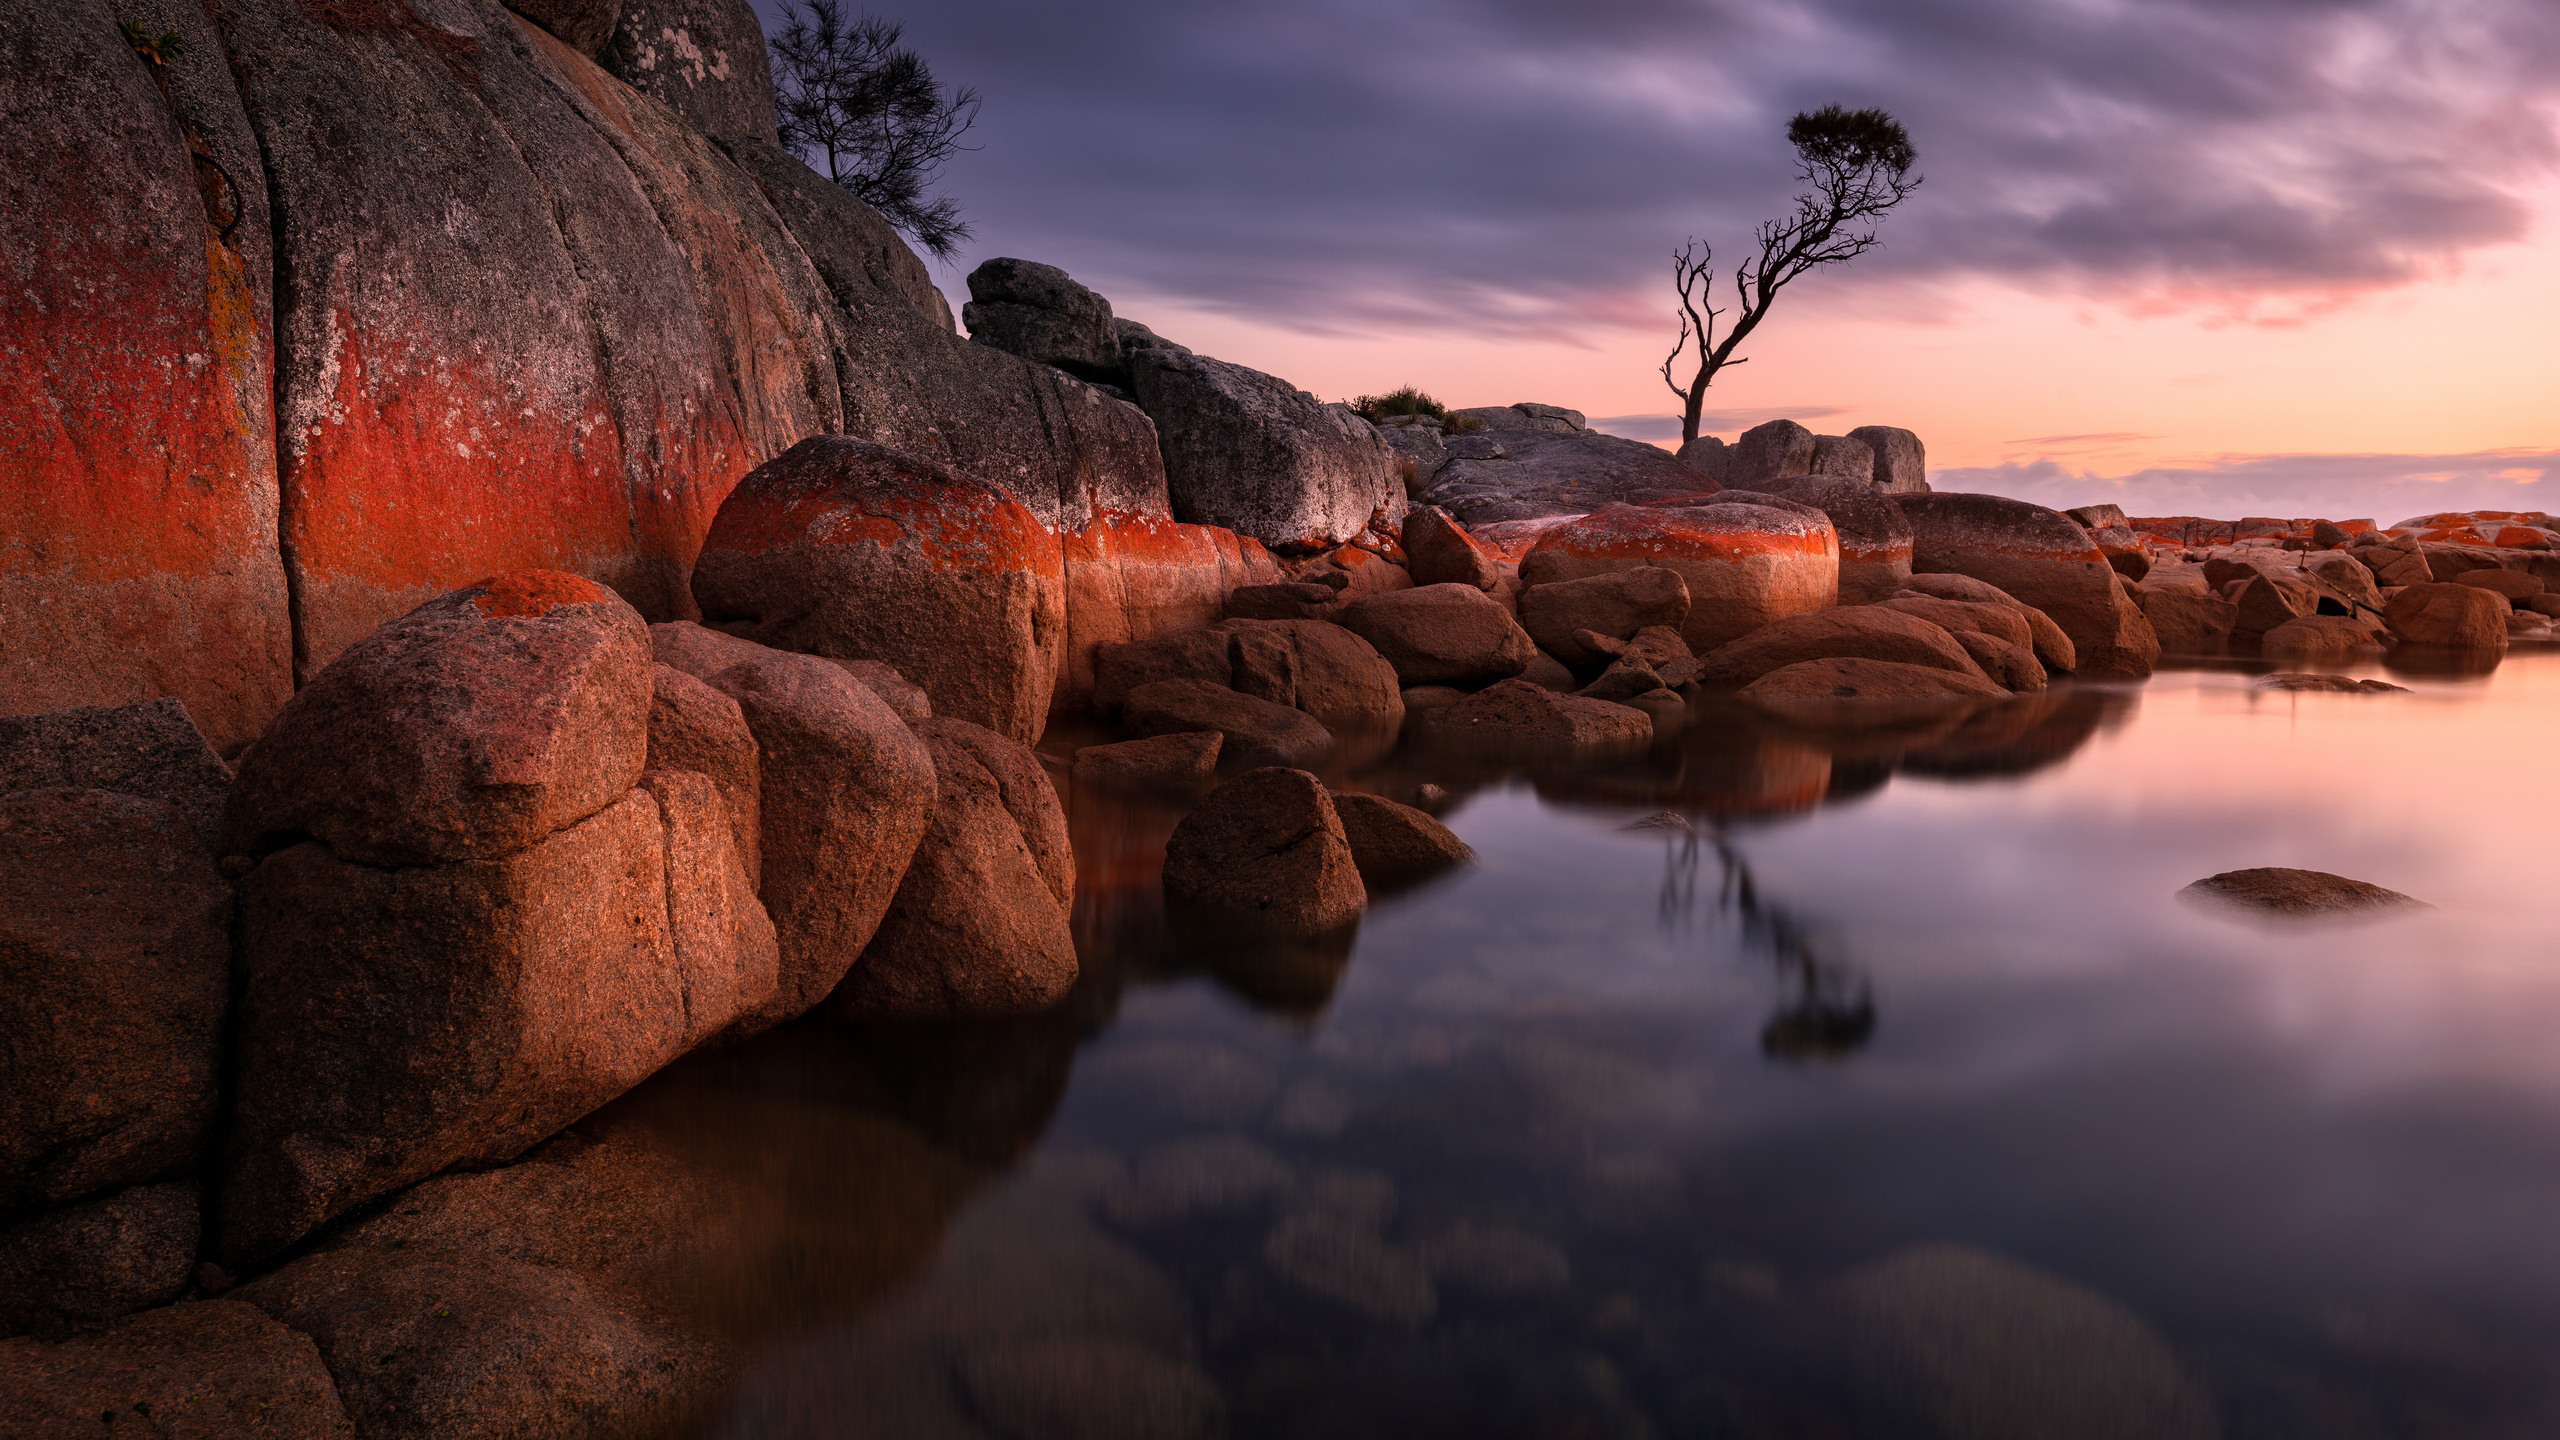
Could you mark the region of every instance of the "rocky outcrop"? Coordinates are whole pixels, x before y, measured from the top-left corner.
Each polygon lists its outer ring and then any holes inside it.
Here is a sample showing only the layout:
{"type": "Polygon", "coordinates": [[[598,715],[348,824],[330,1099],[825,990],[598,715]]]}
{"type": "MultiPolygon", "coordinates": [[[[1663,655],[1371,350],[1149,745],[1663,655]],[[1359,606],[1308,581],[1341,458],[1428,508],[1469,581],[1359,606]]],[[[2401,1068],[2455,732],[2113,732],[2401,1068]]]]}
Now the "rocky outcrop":
{"type": "Polygon", "coordinates": [[[872,940],[930,820],[936,785],[932,758],[914,732],[876,696],[836,667],[812,657],[771,652],[712,673],[708,682],[737,702],[759,748],[762,900],[775,928],[781,961],[772,1003],[737,1017],[734,1026],[744,1034],[808,1010],[837,985],[872,940]]]}
{"type": "Polygon", "coordinates": [[[1179,790],[1206,784],[1213,776],[1224,738],[1216,732],[1186,732],[1086,747],[1076,751],[1071,772],[1075,783],[1099,788],[1130,790],[1153,789],[1179,790]]]}
{"type": "Polygon", "coordinates": [[[1075,877],[1063,812],[1037,757],[1025,746],[965,721],[932,718],[913,725],[932,756],[937,786],[932,818],[870,943],[829,1002],[848,1019],[909,1021],[989,1018],[1041,1010],[1065,997],[1079,971],[1068,919],[1075,877]]]}
{"type": "Polygon", "coordinates": [[[2081,527],[2057,510],[1987,494],[1904,495],[1896,502],[1911,522],[1915,538],[1913,568],[1916,573],[1955,573],[1985,582],[2049,616],[2071,638],[2075,652],[2075,673],[2092,678],[2141,678],[2149,675],[2160,645],[2138,606],[2120,591],[2115,574],[2081,527]]]}
{"type": "Polygon", "coordinates": [[[1995,586],[1962,574],[1915,574],[1903,587],[1904,593],[1958,601],[1995,604],[2016,610],[2027,620],[2037,658],[2050,671],[2071,671],[2077,667],[2076,651],[2069,637],[2042,611],[2026,605],[1995,586]]]}
{"type": "Polygon", "coordinates": [[[117,31],[118,12],[99,0],[12,5],[0,30],[0,152],[11,156],[9,202],[0,208],[0,263],[13,275],[9,343],[0,361],[0,715],[178,697],[221,751],[245,745],[292,693],[292,634],[277,528],[270,216],[256,142],[205,11],[172,5],[153,22],[178,33],[185,53],[169,70],[168,104],[117,31]]]}
{"type": "Polygon", "coordinates": [[[1472,420],[1488,431],[1530,431],[1552,433],[1573,433],[1585,430],[1586,418],[1583,413],[1562,407],[1530,402],[1521,402],[1506,406],[1475,407],[1450,411],[1452,420],[1472,420]]]}
{"type": "Polygon", "coordinates": [[[1946,703],[1998,698],[2006,693],[2000,686],[1977,673],[1855,656],[1840,656],[1795,662],[1769,671],[1741,689],[1738,696],[1747,703],[1797,719],[1830,719],[1844,712],[1890,712],[1910,705],[1934,709],[1946,703]]]}
{"type": "Polygon", "coordinates": [[[1838,562],[1837,537],[1826,519],[1754,504],[1680,508],[1615,505],[1547,531],[1521,563],[1525,587],[1644,566],[1662,567],[1680,575],[1690,595],[1690,609],[1681,636],[1699,654],[1782,617],[1831,607],[1837,598],[1838,562]]]}
{"type": "Polygon", "coordinates": [[[1135,351],[1131,385],[1157,428],[1174,514],[1185,521],[1229,529],[1287,553],[1308,553],[1340,545],[1361,532],[1375,516],[1397,523],[1404,495],[1399,465],[1372,425],[1340,407],[1328,407],[1274,375],[1173,349],[1135,351]]]}
{"type": "Polygon", "coordinates": [[[45,789],[0,795],[0,1032],[9,1038],[0,1048],[0,1223],[103,1191],[185,1175],[195,1167],[215,1118],[217,1074],[229,987],[231,896],[192,827],[167,803],[85,789],[45,789]]]}
{"type": "Polygon", "coordinates": [[[1754,489],[1767,480],[1810,474],[1818,437],[1793,420],[1776,419],[1747,430],[1738,437],[1724,482],[1729,488],[1754,489]]]}
{"type": "Polygon", "coordinates": [[[1317,778],[1305,771],[1272,767],[1248,771],[1216,789],[1178,825],[1167,842],[1164,875],[1166,899],[1175,905],[1210,911],[1274,936],[1314,936],[1339,929],[1359,917],[1368,897],[1333,801],[1317,778]]]}
{"type": "Polygon", "coordinates": [[[505,1161],[742,1018],[770,1008],[774,982],[773,930],[746,887],[709,781],[696,777],[690,804],[664,804],[646,788],[507,856],[389,871],[350,863],[316,842],[299,845],[266,859],[243,886],[237,1111],[223,1160],[215,1251],[233,1263],[264,1258],[351,1206],[456,1163],[505,1161]]]}
{"type": "Polygon", "coordinates": [[[1487,682],[1519,674],[1535,652],[1530,636],[1501,604],[1473,586],[1448,582],[1378,595],[1351,603],[1340,615],[1339,625],[1368,642],[1393,668],[1401,686],[1487,682]]]}
{"type": "Polygon", "coordinates": [[[1331,798],[1364,885],[1373,892],[1411,885],[1475,860],[1474,852],[1446,826],[1425,812],[1370,793],[1341,793],[1331,798]]]}
{"type": "Polygon", "coordinates": [[[1502,556],[1478,542],[1445,511],[1433,506],[1420,506],[1408,513],[1401,536],[1412,578],[1417,587],[1443,583],[1465,584],[1486,592],[1495,589],[1501,573],[1502,556]]]}
{"type": "Polygon", "coordinates": [[[736,855],[751,885],[761,880],[761,770],[758,746],[737,702],[690,674],[661,663],[652,667],[653,690],[648,728],[647,771],[693,771],[714,783],[729,826],[736,855]]]}
{"type": "Polygon", "coordinates": [[[774,648],[836,658],[877,660],[891,665],[928,692],[937,713],[981,724],[1028,744],[1044,730],[1067,634],[1063,558],[1056,537],[1027,507],[997,486],[963,476],[931,461],[845,437],[818,437],[748,474],[722,504],[695,566],[692,590],[707,620],[774,648]]]}
{"type": "Polygon", "coordinates": [[[1105,648],[1208,625],[1221,619],[1228,596],[1239,588],[1279,582],[1280,570],[1260,542],[1221,528],[1177,523],[1169,518],[1101,511],[1084,529],[1060,535],[1066,585],[1067,638],[1051,705],[1053,714],[1080,710],[1099,703],[1097,695],[1099,659],[1105,648]]]}
{"type": "Polygon", "coordinates": [[[1887,495],[1922,494],[1931,492],[1926,477],[1925,449],[1919,437],[1907,429],[1885,426],[1865,426],[1851,430],[1847,438],[1865,443],[1874,457],[1872,480],[1874,487],[1887,495]]]}
{"type": "MultiPolygon", "coordinates": [[[[0,232],[47,291],[58,328],[22,333],[22,378],[0,390],[0,434],[29,490],[0,523],[13,581],[0,612],[0,713],[177,695],[226,754],[254,735],[290,691],[382,621],[478,576],[539,566],[609,584],[652,621],[692,615],[686,571],[719,499],[748,468],[816,432],[845,432],[940,460],[1013,491],[1044,523],[1074,534],[1100,511],[1169,515],[1153,427],[1139,410],[1059,372],[958,339],[924,269],[875,213],[773,147],[751,10],[622,9],[624,39],[659,49],[654,67],[625,66],[677,107],[636,92],[569,44],[485,0],[454,0],[427,23],[400,7],[315,12],[282,0],[246,0],[221,11],[222,33],[184,6],[158,19],[180,30],[185,57],[168,71],[182,132],[101,9],[64,14],[64,33],[25,25],[10,112],[106,146],[88,161],[31,137],[57,201],[28,196],[0,232]],[[204,142],[209,222],[184,141],[204,142]],[[696,104],[715,89],[738,101],[734,125],[696,104]],[[156,553],[133,545],[143,515],[156,553]]],[[[553,5],[541,18],[579,41],[596,16],[553,5]]]]}
{"type": "Polygon", "coordinates": [[[972,300],[963,307],[962,318],[973,341],[1042,364],[1053,366],[1090,381],[1124,384],[1128,377],[1110,304],[1099,294],[1079,284],[1057,267],[1019,259],[995,258],[980,264],[966,279],[972,300]]]}
{"type": "Polygon", "coordinates": [[[52,1341],[101,1327],[123,1315],[176,1300],[194,1277],[200,1240],[199,1193],[193,1182],[136,1186],[0,1227],[0,1335],[32,1334],[52,1341]]]}
{"type": "Polygon", "coordinates": [[[2143,586],[2140,603],[2165,654],[2206,655],[2222,653],[2236,623],[2239,608],[2232,602],[2200,586],[2143,586]]]}
{"type": "Polygon", "coordinates": [[[1717,483],[1655,446],[1595,432],[1575,430],[1515,430],[1459,437],[1446,443],[1451,458],[1418,497],[1422,503],[1442,507],[1470,527],[1521,519],[1587,513],[1610,504],[1682,499],[1714,491],[1717,483]]]}
{"type": "Polygon", "coordinates": [[[1311,620],[1230,620],[1213,627],[1173,633],[1104,650],[1098,672],[1097,702],[1105,709],[1119,709],[1136,688],[1160,680],[1197,681],[1228,688],[1270,703],[1294,708],[1327,723],[1397,722],[1403,713],[1396,670],[1367,641],[1338,625],[1311,620]]]}
{"type": "MultiPolygon", "coordinates": [[[[233,1260],[265,1257],[346,1208],[456,1162],[504,1160],[721,1031],[805,1009],[835,976],[785,1010],[777,1001],[784,955],[733,842],[733,816],[712,775],[679,768],[645,772],[654,690],[650,638],[629,606],[591,582],[549,571],[501,576],[434,601],[350,649],[305,688],[245,760],[228,819],[235,848],[266,855],[242,884],[234,1115],[216,1191],[216,1249],[233,1260]]],[[[876,707],[879,703],[826,662],[776,655],[773,662],[809,666],[876,707]]],[[[762,824],[776,824],[774,766],[759,775],[762,824]]],[[[839,788],[868,779],[857,769],[828,779],[839,788]]],[[[765,837],[768,890],[780,858],[765,837]]]]}

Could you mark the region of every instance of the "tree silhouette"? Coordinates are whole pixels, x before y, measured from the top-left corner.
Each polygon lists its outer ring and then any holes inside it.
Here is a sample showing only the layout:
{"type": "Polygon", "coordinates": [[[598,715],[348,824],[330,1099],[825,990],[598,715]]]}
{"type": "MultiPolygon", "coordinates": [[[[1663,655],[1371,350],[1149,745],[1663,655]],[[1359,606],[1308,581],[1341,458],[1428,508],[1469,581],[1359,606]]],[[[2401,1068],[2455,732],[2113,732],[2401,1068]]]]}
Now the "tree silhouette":
{"type": "Polygon", "coordinates": [[[1812,183],[1812,191],[1797,195],[1791,216],[1762,223],[1755,232],[1756,253],[1735,268],[1732,282],[1740,312],[1720,342],[1714,325],[1728,310],[1709,304],[1715,278],[1713,249],[1692,237],[1673,256],[1675,286],[1680,304],[1680,335],[1660,370],[1667,385],[1684,402],[1683,444],[1698,438],[1704,395],[1719,370],[1744,362],[1732,353],[1765,317],[1781,289],[1810,270],[1849,261],[1879,244],[1875,224],[1919,187],[1922,178],[1909,173],[1917,157],[1904,127],[1881,108],[1849,111],[1835,104],[1793,116],[1786,132],[1800,159],[1799,180],[1812,183]],[[1684,385],[1676,376],[1676,366],[1694,343],[1697,369],[1684,385]]]}
{"type": "Polygon", "coordinates": [[[927,195],[942,166],[954,153],[973,148],[959,143],[976,118],[981,98],[972,86],[944,90],[917,52],[900,47],[901,25],[867,14],[848,22],[841,0],[811,0],[806,9],[785,0],[783,30],[770,44],[774,62],[777,127],[785,149],[823,157],[829,178],[879,211],[890,223],[940,258],[948,259],[972,233],[954,199],[927,195]]]}

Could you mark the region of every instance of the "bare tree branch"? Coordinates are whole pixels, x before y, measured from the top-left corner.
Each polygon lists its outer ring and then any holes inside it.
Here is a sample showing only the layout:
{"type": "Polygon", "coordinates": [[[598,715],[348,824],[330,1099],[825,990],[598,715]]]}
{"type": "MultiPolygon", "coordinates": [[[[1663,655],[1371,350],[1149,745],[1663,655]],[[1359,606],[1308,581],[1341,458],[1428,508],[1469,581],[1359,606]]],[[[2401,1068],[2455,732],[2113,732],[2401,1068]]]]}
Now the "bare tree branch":
{"type": "Polygon", "coordinates": [[[1760,224],[1754,232],[1755,250],[1732,271],[1736,316],[1721,342],[1713,338],[1713,321],[1725,312],[1706,302],[1713,289],[1712,250],[1691,239],[1673,256],[1681,333],[1661,370],[1667,385],[1684,400],[1683,444],[1698,438],[1705,394],[1719,370],[1747,361],[1732,352],[1763,321],[1781,289],[1815,268],[1846,263],[1880,244],[1876,225],[1919,187],[1922,177],[1909,173],[1917,158],[1904,127],[1883,110],[1846,111],[1835,104],[1794,116],[1787,133],[1800,158],[1799,180],[1811,183],[1812,191],[1795,196],[1792,215],[1760,224]],[[1675,364],[1694,340],[1699,368],[1685,387],[1675,378],[1675,364]]]}

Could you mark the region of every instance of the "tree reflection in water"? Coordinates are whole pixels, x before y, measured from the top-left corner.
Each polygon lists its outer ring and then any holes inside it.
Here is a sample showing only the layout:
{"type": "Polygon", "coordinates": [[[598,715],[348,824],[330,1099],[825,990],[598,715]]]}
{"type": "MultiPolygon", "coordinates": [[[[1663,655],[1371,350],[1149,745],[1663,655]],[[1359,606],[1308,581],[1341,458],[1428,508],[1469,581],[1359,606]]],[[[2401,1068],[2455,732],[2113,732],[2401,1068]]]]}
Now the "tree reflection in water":
{"type": "Polygon", "coordinates": [[[1760,1031],[1763,1054],[1791,1062],[1843,1061],[1863,1047],[1875,1032],[1876,1014],[1871,984],[1853,965],[1824,956],[1810,927],[1785,905],[1764,898],[1747,857],[1719,820],[1708,820],[1703,829],[1685,822],[1666,838],[1666,867],[1660,907],[1668,926],[1695,915],[1704,853],[1711,849],[1721,866],[1714,913],[1736,918],[1745,949],[1769,958],[1782,986],[1782,1001],[1760,1031]]]}

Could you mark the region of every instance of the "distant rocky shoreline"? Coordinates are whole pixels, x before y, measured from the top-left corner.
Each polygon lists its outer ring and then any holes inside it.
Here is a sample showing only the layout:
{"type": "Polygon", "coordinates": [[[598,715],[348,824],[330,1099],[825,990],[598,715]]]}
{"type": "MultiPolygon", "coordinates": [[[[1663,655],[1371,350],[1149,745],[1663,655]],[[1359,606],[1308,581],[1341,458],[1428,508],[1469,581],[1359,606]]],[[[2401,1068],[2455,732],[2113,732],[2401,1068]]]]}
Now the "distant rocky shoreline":
{"type": "Polygon", "coordinates": [[[2484,510],[2407,521],[2141,518],[1930,489],[1921,437],[1889,426],[1826,437],[1785,419],[1667,453],[1534,402],[1386,423],[1159,336],[1053,266],[999,258],[971,274],[965,340],[921,263],[875,214],[774,146],[760,32],[742,0],[673,19],[633,7],[453,0],[452,24],[374,24],[277,0],[169,11],[186,58],[155,79],[95,2],[13,15],[39,62],[0,78],[32,178],[0,241],[45,310],[0,410],[12,489],[0,609],[0,1223],[0,1433],[102,1433],[123,1417],[290,1435],[681,1432],[722,1396],[747,1339],[684,1308],[610,1232],[720,1210],[724,1198],[568,1131],[687,1054],[721,1053],[802,1014],[881,1024],[1019,1017],[1057,1005],[1079,979],[1068,796],[1144,792],[1192,807],[1161,861],[1169,910],[1236,936],[1322,944],[1380,895],[1472,858],[1424,806],[1338,782],[1402,743],[1545,766],[1641,753],[1707,712],[1840,732],[1937,723],[2068,682],[2138,683],[2167,655],[2477,672],[2560,617],[2560,520],[2484,510]],[[1065,721],[1110,737],[1063,747],[1065,721]]]}

